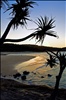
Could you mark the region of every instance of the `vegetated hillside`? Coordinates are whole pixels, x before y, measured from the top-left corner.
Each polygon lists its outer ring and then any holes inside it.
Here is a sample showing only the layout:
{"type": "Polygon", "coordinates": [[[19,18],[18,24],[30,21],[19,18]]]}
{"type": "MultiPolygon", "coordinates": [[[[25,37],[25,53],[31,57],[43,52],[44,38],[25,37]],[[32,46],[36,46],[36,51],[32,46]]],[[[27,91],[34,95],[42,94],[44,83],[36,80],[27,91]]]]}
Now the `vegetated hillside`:
{"type": "MultiPolygon", "coordinates": [[[[21,45],[17,44],[3,44],[2,46],[1,44],[0,51],[3,52],[5,51],[10,52],[17,52],[21,51],[19,52],[26,51],[39,52],[43,52],[47,50],[49,50],[56,51],[61,49],[61,48],[53,47],[40,46],[36,45],[25,44],[21,45]]],[[[66,47],[64,48],[62,48],[62,51],[66,51],[66,47]]]]}

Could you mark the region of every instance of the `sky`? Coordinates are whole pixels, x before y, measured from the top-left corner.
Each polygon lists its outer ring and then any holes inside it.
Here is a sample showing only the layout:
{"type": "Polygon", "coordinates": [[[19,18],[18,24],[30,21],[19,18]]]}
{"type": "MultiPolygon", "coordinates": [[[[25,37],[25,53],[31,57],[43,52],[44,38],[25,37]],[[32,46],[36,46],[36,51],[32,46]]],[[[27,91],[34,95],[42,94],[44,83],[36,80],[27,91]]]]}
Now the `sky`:
{"type": "MultiPolygon", "coordinates": [[[[56,32],[56,34],[60,37],[58,38],[53,37],[49,36],[46,36],[43,43],[43,46],[47,46],[58,47],[66,47],[66,18],[65,20],[66,16],[66,1],[45,1],[41,0],[43,1],[36,0],[35,2],[38,4],[33,6],[35,7],[31,9],[30,7],[30,19],[33,19],[31,20],[36,21],[38,17],[39,19],[41,15],[42,17],[46,16],[49,17],[50,20],[52,16],[53,17],[55,21],[54,25],[57,26],[52,30],[56,32]]],[[[24,26],[23,29],[21,26],[17,27],[19,28],[14,30],[13,27],[11,28],[9,33],[7,37],[8,38],[13,39],[17,39],[22,38],[30,34],[36,30],[31,30],[29,29],[33,29],[37,28],[37,25],[35,23],[28,21],[27,22],[27,30],[24,26]]],[[[12,17],[8,14],[11,12],[8,12],[4,13],[5,9],[1,9],[1,37],[4,32],[7,26],[11,19],[9,18],[12,17]]],[[[35,39],[30,40],[30,39],[27,40],[23,42],[19,42],[19,44],[36,44],[36,43],[35,39]]],[[[13,1],[9,1],[10,4],[15,2],[14,1],[14,0],[13,1]]],[[[39,43],[37,43],[37,45],[42,45],[39,43]]]]}

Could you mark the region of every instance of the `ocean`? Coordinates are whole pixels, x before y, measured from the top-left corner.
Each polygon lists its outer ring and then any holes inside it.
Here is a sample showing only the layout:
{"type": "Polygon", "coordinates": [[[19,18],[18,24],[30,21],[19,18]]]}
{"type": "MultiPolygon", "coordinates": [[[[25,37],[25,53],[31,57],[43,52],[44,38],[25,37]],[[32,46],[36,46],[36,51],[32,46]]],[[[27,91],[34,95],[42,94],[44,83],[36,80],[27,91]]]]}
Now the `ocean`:
{"type": "MultiPolygon", "coordinates": [[[[47,53],[43,52],[38,53],[36,52],[19,52],[21,53],[17,52],[19,53],[13,53],[8,55],[17,55],[15,56],[20,55],[25,55],[32,56],[36,56],[36,57],[29,60],[21,63],[16,66],[15,69],[16,71],[17,69],[19,73],[23,74],[23,71],[29,71],[30,73],[26,76],[26,80],[23,81],[23,80],[20,79],[22,78],[16,79],[22,83],[32,85],[47,85],[53,87],[55,86],[56,78],[57,74],[58,76],[59,70],[59,66],[56,66],[52,68],[49,67],[51,66],[46,66],[46,61],[48,60],[45,60],[49,57],[47,53]]],[[[60,88],[65,88],[66,90],[66,69],[65,69],[62,76],[60,83],[60,87],[59,85],[60,88]]]]}

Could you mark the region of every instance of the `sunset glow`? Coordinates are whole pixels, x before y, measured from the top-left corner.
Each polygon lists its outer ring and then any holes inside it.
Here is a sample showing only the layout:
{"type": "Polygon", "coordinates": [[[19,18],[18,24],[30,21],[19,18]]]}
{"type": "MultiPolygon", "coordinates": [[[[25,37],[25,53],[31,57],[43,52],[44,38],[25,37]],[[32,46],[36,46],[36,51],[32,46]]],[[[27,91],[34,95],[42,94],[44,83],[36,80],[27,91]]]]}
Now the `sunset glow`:
{"type": "MultiPolygon", "coordinates": [[[[65,21],[66,11],[66,1],[36,1],[38,5],[34,5],[34,8],[32,9],[30,9],[30,19],[33,19],[31,20],[36,21],[38,17],[39,19],[41,15],[42,16],[46,16],[45,15],[49,17],[49,20],[52,16],[55,20],[54,26],[55,25],[56,27],[52,30],[56,32],[59,37],[58,39],[53,37],[47,36],[45,38],[43,45],[47,46],[58,47],[65,47],[66,45],[66,40],[65,42],[66,38],[66,30],[65,28],[66,24],[65,26],[66,20],[65,21]]],[[[23,29],[20,25],[17,30],[15,29],[14,31],[12,27],[7,37],[8,38],[13,39],[17,39],[22,38],[32,33],[33,32],[35,31],[33,30],[27,30],[30,29],[34,29],[38,26],[34,23],[32,22],[26,22],[28,23],[26,27],[28,28],[26,30],[25,26],[23,29]]],[[[4,11],[2,8],[1,15],[1,37],[4,32],[7,26],[11,19],[9,18],[12,16],[9,16],[9,12],[3,13],[4,11]]],[[[35,41],[35,39],[31,39],[33,40],[27,40],[23,42],[19,42],[19,44],[33,44],[37,43],[35,41]]],[[[9,1],[9,3],[14,3],[14,0],[13,1],[9,1]]],[[[37,45],[41,45],[39,42],[37,45]]]]}

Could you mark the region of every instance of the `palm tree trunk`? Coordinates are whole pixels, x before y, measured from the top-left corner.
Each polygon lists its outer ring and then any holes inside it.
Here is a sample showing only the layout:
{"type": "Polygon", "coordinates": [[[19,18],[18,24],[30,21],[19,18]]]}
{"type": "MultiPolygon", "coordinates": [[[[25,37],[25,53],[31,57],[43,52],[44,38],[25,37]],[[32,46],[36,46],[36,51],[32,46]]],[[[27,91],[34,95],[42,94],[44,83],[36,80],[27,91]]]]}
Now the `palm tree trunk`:
{"type": "Polygon", "coordinates": [[[55,88],[53,92],[50,97],[50,100],[55,100],[58,93],[58,90],[61,77],[64,70],[63,66],[62,68],[61,66],[60,71],[58,76],[56,76],[56,81],[55,88]]]}
{"type": "MultiPolygon", "coordinates": [[[[21,41],[24,41],[32,37],[32,36],[36,35],[33,33],[23,38],[20,39],[5,39],[4,42],[21,42],[21,41]]],[[[48,34],[49,36],[53,36],[56,37],[56,35],[51,35],[51,34],[48,34]]],[[[47,35],[47,34],[46,35],[47,35]]]]}
{"type": "Polygon", "coordinates": [[[15,19],[13,18],[8,25],[3,35],[0,40],[0,44],[3,44],[9,32],[11,27],[13,24],[15,19]]]}
{"type": "Polygon", "coordinates": [[[5,42],[18,42],[25,41],[25,40],[30,38],[36,34],[33,34],[35,33],[31,34],[23,38],[19,39],[5,39],[4,43],[5,42]]]}

